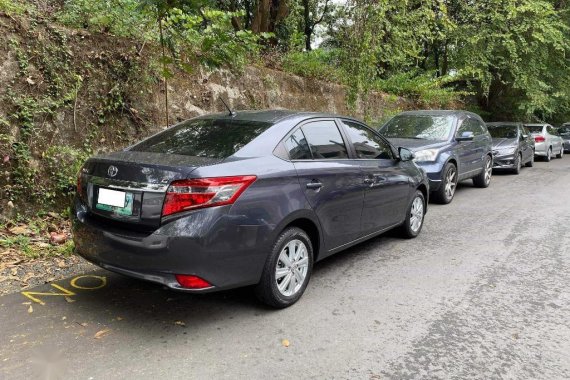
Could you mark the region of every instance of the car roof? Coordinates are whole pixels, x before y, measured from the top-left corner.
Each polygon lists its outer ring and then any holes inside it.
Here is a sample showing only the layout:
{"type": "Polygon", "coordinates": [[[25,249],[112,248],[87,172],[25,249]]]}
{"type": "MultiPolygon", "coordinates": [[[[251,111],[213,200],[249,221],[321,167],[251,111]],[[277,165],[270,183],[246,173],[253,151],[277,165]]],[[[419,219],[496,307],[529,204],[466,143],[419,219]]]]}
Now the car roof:
{"type": "Polygon", "coordinates": [[[232,116],[227,112],[223,113],[211,114],[201,116],[198,118],[207,119],[228,119],[261,122],[266,122],[271,124],[275,124],[281,121],[292,118],[300,118],[298,119],[323,117],[332,118],[341,118],[354,120],[363,123],[359,120],[348,116],[325,113],[279,109],[269,109],[267,110],[253,110],[233,111],[236,113],[232,116]]]}
{"type": "Polygon", "coordinates": [[[522,125],[522,123],[520,122],[514,122],[506,121],[504,122],[487,122],[486,125],[489,126],[515,126],[522,125]]]}
{"type": "Polygon", "coordinates": [[[398,115],[417,115],[440,116],[456,116],[456,117],[469,115],[477,118],[481,117],[475,113],[469,111],[461,110],[414,110],[412,111],[404,111],[398,115]]]}

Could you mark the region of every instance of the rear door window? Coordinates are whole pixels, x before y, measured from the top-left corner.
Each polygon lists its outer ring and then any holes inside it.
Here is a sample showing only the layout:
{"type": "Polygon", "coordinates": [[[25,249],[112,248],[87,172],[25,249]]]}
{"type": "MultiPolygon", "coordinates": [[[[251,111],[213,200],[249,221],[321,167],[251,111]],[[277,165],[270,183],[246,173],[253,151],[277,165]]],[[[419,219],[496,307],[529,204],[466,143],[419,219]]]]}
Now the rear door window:
{"type": "Polygon", "coordinates": [[[366,127],[356,122],[345,120],[341,120],[356,152],[357,157],[363,159],[393,159],[393,154],[390,145],[366,127]]]}
{"type": "Polygon", "coordinates": [[[301,129],[298,129],[288,137],[284,142],[290,158],[291,160],[310,159],[312,158],[311,152],[307,141],[301,129]]]}
{"type": "Polygon", "coordinates": [[[151,137],[130,148],[131,151],[160,153],[223,159],[232,155],[266,130],[273,124],[264,122],[224,119],[195,119],[184,122],[151,137]]]}
{"type": "Polygon", "coordinates": [[[315,159],[343,159],[348,158],[347,148],[335,122],[331,120],[323,120],[321,121],[311,122],[304,125],[301,128],[312,153],[312,157],[315,159]]]}

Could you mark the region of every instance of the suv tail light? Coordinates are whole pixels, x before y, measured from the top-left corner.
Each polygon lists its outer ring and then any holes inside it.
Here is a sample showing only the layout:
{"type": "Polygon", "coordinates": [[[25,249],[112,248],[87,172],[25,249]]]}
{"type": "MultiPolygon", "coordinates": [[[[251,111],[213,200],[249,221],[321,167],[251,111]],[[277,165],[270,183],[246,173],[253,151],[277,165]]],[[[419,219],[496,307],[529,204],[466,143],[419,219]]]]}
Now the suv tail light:
{"type": "Polygon", "coordinates": [[[223,177],[192,179],[172,181],[167,191],[162,211],[162,216],[166,216],[180,212],[193,209],[233,204],[248,186],[256,180],[257,176],[235,176],[231,177],[223,177]]]}
{"type": "Polygon", "coordinates": [[[537,142],[544,142],[545,140],[546,139],[542,136],[536,136],[534,138],[536,143],[537,142]]]}

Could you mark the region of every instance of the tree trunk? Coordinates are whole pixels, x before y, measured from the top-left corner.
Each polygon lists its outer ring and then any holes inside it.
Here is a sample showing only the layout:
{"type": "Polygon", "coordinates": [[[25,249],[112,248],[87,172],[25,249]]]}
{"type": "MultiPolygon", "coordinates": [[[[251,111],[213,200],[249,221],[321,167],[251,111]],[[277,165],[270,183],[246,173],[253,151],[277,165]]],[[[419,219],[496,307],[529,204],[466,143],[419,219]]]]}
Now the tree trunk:
{"type": "Polygon", "coordinates": [[[311,37],[313,29],[312,28],[310,14],[309,4],[309,0],[303,0],[304,14],[304,25],[305,43],[305,47],[307,51],[311,51],[311,37]]]}
{"type": "Polygon", "coordinates": [[[286,0],[259,0],[257,7],[254,13],[251,28],[252,32],[257,34],[265,32],[274,32],[276,25],[288,15],[289,9],[286,0]]]}

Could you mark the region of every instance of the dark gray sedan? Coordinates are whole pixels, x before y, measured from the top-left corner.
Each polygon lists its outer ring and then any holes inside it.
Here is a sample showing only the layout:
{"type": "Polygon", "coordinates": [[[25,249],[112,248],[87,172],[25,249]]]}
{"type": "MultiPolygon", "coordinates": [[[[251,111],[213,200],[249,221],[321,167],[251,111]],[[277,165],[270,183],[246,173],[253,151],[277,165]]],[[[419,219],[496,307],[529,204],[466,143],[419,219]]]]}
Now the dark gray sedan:
{"type": "Polygon", "coordinates": [[[262,111],[203,116],[180,123],[123,151],[94,157],[86,162],[78,176],[78,189],[72,212],[76,253],[108,270],[162,284],[174,289],[203,292],[256,284],[256,293],[263,302],[275,307],[288,307],[301,297],[309,281],[313,263],[392,228],[399,227],[405,237],[415,237],[421,232],[429,192],[426,174],[413,163],[411,152],[405,149],[396,150],[381,136],[358,120],[334,115],[284,111],[262,111]]]}
{"type": "Polygon", "coordinates": [[[534,140],[530,133],[521,123],[513,122],[494,122],[487,123],[487,127],[493,139],[494,169],[506,169],[510,170],[518,175],[523,165],[531,168],[534,164],[534,140]]]}

